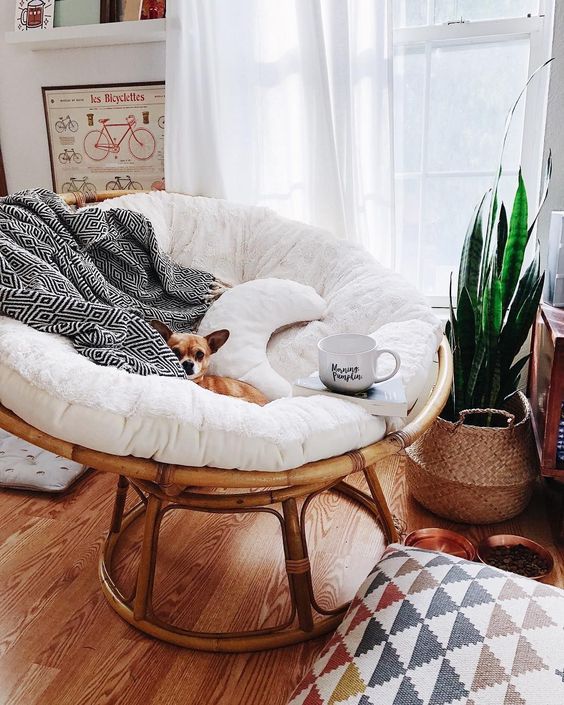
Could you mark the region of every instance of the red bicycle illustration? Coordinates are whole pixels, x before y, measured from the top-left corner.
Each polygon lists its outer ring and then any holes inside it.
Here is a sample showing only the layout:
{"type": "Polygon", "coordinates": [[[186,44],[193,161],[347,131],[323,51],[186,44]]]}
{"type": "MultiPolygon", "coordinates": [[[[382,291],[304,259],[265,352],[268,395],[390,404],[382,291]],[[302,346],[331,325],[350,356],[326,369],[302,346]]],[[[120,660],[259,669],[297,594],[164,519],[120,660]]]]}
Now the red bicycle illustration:
{"type": "Polygon", "coordinates": [[[95,185],[87,181],[87,177],[83,177],[82,179],[78,179],[75,177],[70,177],[70,181],[63,184],[62,187],[62,193],[74,192],[78,192],[87,195],[96,196],[96,189],[95,185]]]}
{"type": "Polygon", "coordinates": [[[91,160],[101,161],[111,153],[116,154],[120,152],[121,144],[129,134],[128,145],[131,155],[138,160],[147,160],[154,154],[156,145],[154,135],[145,128],[136,128],[136,118],[131,115],[126,118],[126,123],[112,123],[106,118],[98,120],[102,126],[99,130],[93,130],[87,133],[84,139],[84,151],[91,160]],[[110,128],[126,128],[117,139],[111,134],[110,128]]]}
{"type": "Polygon", "coordinates": [[[155,190],[159,191],[161,190],[165,190],[165,180],[164,175],[161,180],[154,181],[151,185],[151,190],[155,190]]]}
{"type": "Polygon", "coordinates": [[[124,177],[116,176],[114,180],[107,182],[106,187],[107,190],[143,190],[143,187],[141,183],[136,181],[133,181],[129,175],[124,177]]]}
{"type": "Polygon", "coordinates": [[[66,148],[58,156],[59,162],[62,164],[70,164],[71,160],[76,164],[80,164],[83,158],[81,153],[76,152],[74,148],[70,149],[66,148]]]}
{"type": "Polygon", "coordinates": [[[56,121],[55,126],[56,131],[60,133],[64,131],[69,130],[72,132],[76,132],[78,129],[78,122],[74,120],[68,115],[63,118],[62,116],[56,121]]]}

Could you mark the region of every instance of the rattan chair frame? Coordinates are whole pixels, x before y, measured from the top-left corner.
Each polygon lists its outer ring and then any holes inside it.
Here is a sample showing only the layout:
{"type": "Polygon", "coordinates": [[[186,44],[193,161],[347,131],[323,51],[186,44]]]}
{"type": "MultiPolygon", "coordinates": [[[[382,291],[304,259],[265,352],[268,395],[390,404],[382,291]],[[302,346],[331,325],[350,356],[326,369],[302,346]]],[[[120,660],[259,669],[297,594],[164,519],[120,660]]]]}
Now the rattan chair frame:
{"type": "MultiPolygon", "coordinates": [[[[444,337],[438,350],[437,376],[426,403],[403,428],[366,447],[283,471],[237,470],[162,463],[152,459],[115,455],[77,445],[55,437],[34,427],[0,404],[0,428],[44,449],[98,470],[116,474],[118,479],[111,526],[99,561],[99,572],[103,591],[109,603],[120,616],[141,631],[173,644],[199,650],[226,652],[255,651],[293,644],[320,636],[334,629],[344,617],[348,602],[329,610],[323,608],[316,602],[305,530],[306,510],[314,497],[324,491],[335,491],[352,499],[379,521],[388,542],[398,541],[398,532],[378,478],[377,463],[385,458],[400,453],[428,429],[443,409],[449,395],[452,378],[452,357],[448,343],[444,337]],[[180,510],[215,513],[266,512],[276,517],[280,523],[291,607],[290,618],[281,624],[253,631],[212,633],[186,630],[156,615],[153,609],[153,592],[159,533],[163,516],[168,512],[180,510]],[[143,521],[143,536],[135,586],[132,595],[122,594],[114,569],[114,554],[128,528],[136,521],[143,521]],[[345,482],[354,473],[363,473],[370,495],[345,482]],[[125,512],[128,489],[133,489],[140,500],[133,508],[125,512]]],[[[65,194],[64,199],[71,205],[84,206],[83,194],[65,194]]],[[[121,191],[98,195],[96,201],[125,194],[121,191]]]]}

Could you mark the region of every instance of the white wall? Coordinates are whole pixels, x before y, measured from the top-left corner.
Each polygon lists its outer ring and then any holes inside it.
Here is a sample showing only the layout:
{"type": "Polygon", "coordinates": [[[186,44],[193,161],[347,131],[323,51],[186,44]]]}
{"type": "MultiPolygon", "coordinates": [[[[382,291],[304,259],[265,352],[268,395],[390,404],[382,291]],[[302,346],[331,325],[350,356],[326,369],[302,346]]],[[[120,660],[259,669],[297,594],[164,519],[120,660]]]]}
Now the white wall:
{"type": "Polygon", "coordinates": [[[552,149],[553,165],[553,173],[548,197],[538,222],[538,234],[542,246],[543,266],[546,262],[546,250],[547,246],[550,215],[553,210],[564,210],[564,2],[555,2],[554,33],[552,56],[556,58],[551,65],[551,70],[548,99],[545,138],[544,160],[546,161],[549,149],[552,149]]]}
{"type": "Polygon", "coordinates": [[[32,187],[52,188],[48,146],[41,90],[42,86],[76,85],[165,80],[165,43],[138,44],[104,47],[39,51],[34,52],[7,44],[4,39],[4,33],[14,29],[14,1],[1,0],[0,5],[0,141],[9,192],[32,187]]]}

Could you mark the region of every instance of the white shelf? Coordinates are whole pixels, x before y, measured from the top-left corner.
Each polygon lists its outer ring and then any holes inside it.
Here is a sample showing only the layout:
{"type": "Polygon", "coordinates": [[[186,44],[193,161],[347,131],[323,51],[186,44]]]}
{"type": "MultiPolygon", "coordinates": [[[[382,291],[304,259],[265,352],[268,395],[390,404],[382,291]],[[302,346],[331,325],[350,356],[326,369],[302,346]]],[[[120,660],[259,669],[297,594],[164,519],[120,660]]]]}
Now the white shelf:
{"type": "Polygon", "coordinates": [[[46,29],[6,32],[5,39],[7,43],[29,49],[33,51],[59,49],[103,46],[157,42],[165,42],[165,18],[164,19],[147,20],[61,27],[46,29]]]}

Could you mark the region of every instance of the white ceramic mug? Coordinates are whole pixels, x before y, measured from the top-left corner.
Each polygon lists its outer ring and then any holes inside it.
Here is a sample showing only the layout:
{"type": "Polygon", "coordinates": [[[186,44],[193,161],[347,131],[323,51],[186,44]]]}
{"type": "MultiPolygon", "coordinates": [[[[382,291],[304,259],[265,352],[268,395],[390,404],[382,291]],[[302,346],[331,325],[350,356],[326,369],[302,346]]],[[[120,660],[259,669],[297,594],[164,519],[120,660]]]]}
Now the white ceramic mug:
{"type": "Polygon", "coordinates": [[[318,342],[319,360],[319,376],[324,385],[334,391],[342,393],[355,394],[368,390],[372,384],[382,382],[391,378],[398,372],[401,363],[399,355],[393,350],[378,348],[374,339],[367,335],[345,333],[327,336],[318,342]],[[389,374],[382,377],[377,377],[376,369],[379,356],[385,353],[392,355],[395,360],[395,369],[389,374]]]}

